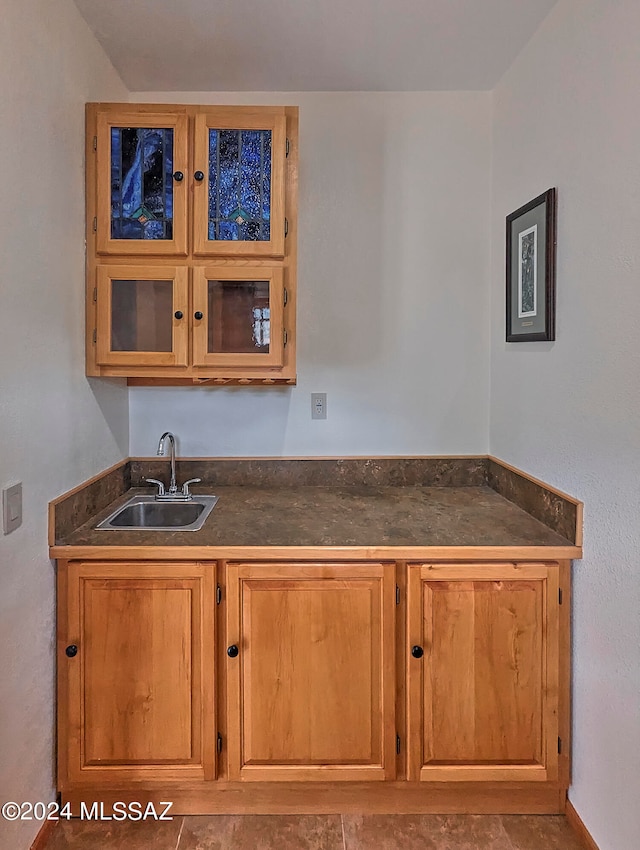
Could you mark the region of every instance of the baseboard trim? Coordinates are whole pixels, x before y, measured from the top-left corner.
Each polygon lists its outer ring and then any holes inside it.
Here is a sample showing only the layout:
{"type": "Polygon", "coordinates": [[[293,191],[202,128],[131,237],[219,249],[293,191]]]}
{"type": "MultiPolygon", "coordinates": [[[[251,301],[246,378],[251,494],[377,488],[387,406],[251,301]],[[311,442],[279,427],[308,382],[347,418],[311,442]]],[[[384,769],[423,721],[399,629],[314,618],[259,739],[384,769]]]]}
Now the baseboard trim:
{"type": "Polygon", "coordinates": [[[81,784],[62,791],[62,804],[69,804],[73,816],[79,816],[82,801],[99,801],[108,812],[116,800],[127,803],[135,801],[152,802],[157,809],[163,801],[172,801],[171,815],[257,814],[558,814],[564,811],[566,788],[551,782],[411,782],[407,781],[333,782],[291,782],[229,781],[220,779],[215,781],[192,781],[118,784],[81,784]]]}
{"type": "Polygon", "coordinates": [[[599,850],[598,846],[590,834],[571,802],[567,798],[565,814],[569,824],[583,845],[586,850],[599,850]]]}
{"type": "Polygon", "coordinates": [[[49,820],[44,822],[42,826],[31,845],[30,850],[44,850],[45,846],[49,843],[57,822],[52,820],[49,820]]]}

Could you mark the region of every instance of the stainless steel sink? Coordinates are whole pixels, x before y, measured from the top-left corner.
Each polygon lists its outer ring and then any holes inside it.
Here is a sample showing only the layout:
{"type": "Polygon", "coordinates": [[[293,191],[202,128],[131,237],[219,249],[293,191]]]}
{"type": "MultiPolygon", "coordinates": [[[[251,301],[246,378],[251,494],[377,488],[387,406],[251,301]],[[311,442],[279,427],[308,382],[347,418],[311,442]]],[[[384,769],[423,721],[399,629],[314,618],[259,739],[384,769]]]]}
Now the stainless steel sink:
{"type": "Polygon", "coordinates": [[[204,496],[194,495],[190,501],[158,501],[152,496],[143,495],[133,497],[95,527],[101,530],[118,530],[137,529],[165,531],[196,531],[200,529],[218,501],[218,496],[204,496]]]}

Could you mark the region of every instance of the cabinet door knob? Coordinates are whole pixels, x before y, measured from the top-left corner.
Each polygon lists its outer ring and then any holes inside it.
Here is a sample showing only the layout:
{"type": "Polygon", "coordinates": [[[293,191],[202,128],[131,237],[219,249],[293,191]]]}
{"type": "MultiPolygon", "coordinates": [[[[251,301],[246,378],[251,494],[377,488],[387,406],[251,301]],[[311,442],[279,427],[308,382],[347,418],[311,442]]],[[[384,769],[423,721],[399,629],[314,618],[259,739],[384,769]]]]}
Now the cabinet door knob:
{"type": "Polygon", "coordinates": [[[232,645],[227,648],[227,653],[230,658],[234,658],[238,656],[239,652],[238,646],[236,645],[232,645]]]}
{"type": "Polygon", "coordinates": [[[183,318],[183,312],[179,310],[174,313],[174,317],[179,320],[183,318]]]}
{"type": "Polygon", "coordinates": [[[203,317],[203,313],[200,311],[196,311],[194,314],[194,318],[198,320],[201,320],[203,317]]]}
{"type": "Polygon", "coordinates": [[[173,174],[173,178],[176,182],[180,182],[183,180],[184,176],[183,172],[179,171],[175,171],[173,174]]]}
{"type": "Polygon", "coordinates": [[[424,653],[423,648],[417,645],[416,645],[411,648],[411,653],[414,658],[420,658],[422,657],[424,653]]]}
{"type": "Polygon", "coordinates": [[[66,647],[65,652],[68,657],[71,658],[76,656],[78,652],[78,648],[77,645],[70,645],[66,647]]]}
{"type": "Polygon", "coordinates": [[[201,182],[204,178],[204,173],[199,170],[194,173],[194,177],[196,181],[201,182]]]}

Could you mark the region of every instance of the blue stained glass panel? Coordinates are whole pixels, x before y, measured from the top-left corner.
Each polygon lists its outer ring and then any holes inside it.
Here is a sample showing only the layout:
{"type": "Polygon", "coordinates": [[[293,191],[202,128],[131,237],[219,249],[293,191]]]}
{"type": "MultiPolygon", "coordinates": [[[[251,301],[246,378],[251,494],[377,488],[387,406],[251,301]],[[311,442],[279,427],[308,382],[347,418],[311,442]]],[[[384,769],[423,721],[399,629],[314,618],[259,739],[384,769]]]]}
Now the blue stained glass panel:
{"type": "Polygon", "coordinates": [[[260,188],[261,144],[259,131],[245,131],[242,133],[240,158],[241,172],[241,179],[240,206],[247,211],[252,219],[259,219],[260,213],[260,188]]]}
{"type": "Polygon", "coordinates": [[[220,130],[210,129],[209,137],[208,236],[210,240],[231,241],[270,241],[271,152],[271,130],[220,130]]]}
{"type": "Polygon", "coordinates": [[[239,227],[235,222],[225,221],[220,221],[218,225],[219,240],[236,241],[239,239],[239,227]]]}
{"type": "Polygon", "coordinates": [[[261,238],[261,226],[259,222],[255,221],[250,221],[238,225],[239,234],[239,238],[244,241],[259,241],[261,238]]]}
{"type": "Polygon", "coordinates": [[[209,239],[213,240],[217,239],[216,224],[219,219],[218,188],[219,181],[218,178],[219,132],[211,129],[209,143],[209,182],[208,195],[209,239]]]}
{"type": "Polygon", "coordinates": [[[269,228],[270,216],[270,202],[271,198],[270,194],[271,176],[271,133],[263,139],[263,159],[264,163],[263,176],[262,211],[262,218],[266,223],[266,227],[269,228]]]}
{"type": "Polygon", "coordinates": [[[219,213],[221,218],[228,218],[231,212],[237,208],[240,182],[240,169],[238,145],[239,132],[230,130],[220,131],[219,154],[219,213]]]}
{"type": "Polygon", "coordinates": [[[173,238],[173,128],[132,128],[112,127],[111,132],[111,237],[115,239],[138,239],[169,240],[173,238]]]}

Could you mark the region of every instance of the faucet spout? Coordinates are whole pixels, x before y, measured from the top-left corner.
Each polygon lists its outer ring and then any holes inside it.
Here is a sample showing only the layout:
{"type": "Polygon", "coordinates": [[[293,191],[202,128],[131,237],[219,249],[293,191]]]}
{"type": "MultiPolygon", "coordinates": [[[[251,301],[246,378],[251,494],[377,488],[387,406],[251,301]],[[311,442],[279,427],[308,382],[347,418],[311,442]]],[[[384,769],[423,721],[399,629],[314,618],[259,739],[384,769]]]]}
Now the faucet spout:
{"type": "Polygon", "coordinates": [[[177,493],[175,457],[175,436],[170,432],[164,432],[159,441],[157,453],[158,456],[164,456],[165,450],[165,440],[168,439],[170,444],[170,462],[171,474],[169,487],[167,492],[171,495],[177,493]]]}

